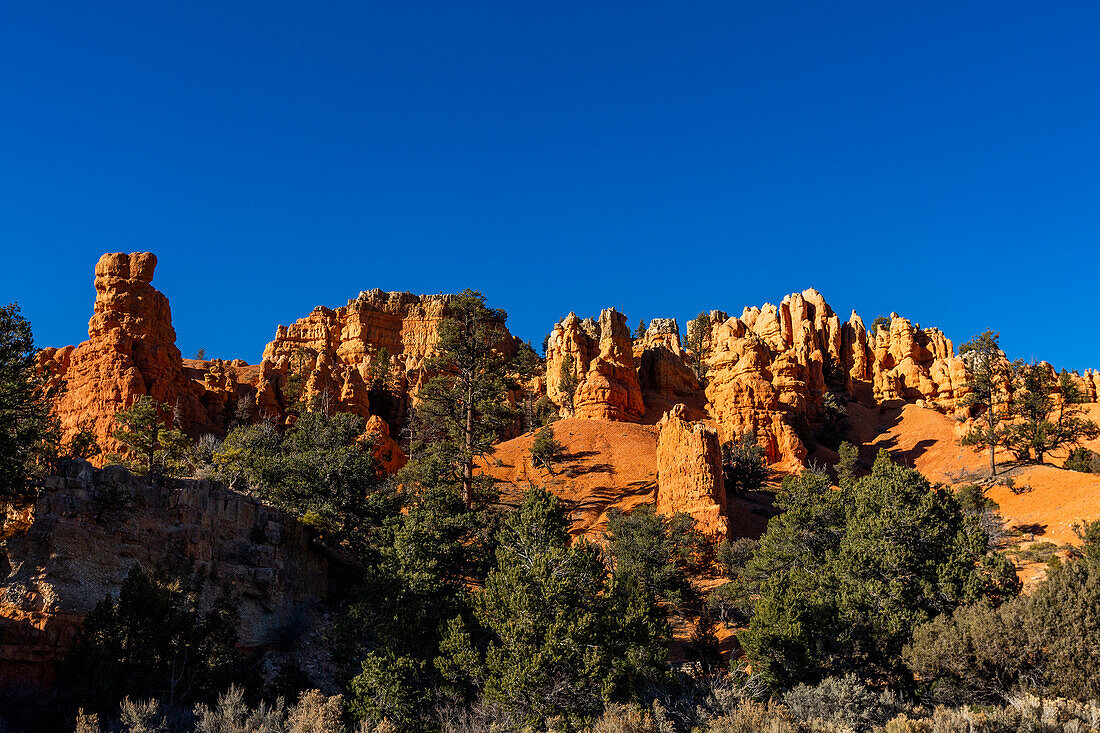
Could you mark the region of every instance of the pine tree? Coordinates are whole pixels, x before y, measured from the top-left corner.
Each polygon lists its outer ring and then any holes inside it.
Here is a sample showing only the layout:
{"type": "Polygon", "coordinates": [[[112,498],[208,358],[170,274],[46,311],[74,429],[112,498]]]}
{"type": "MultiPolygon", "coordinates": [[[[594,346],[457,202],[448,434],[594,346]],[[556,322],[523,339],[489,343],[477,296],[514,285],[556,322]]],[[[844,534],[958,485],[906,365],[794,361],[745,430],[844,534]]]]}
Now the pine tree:
{"type": "Polygon", "coordinates": [[[1100,432],[1095,422],[1081,417],[1084,396],[1068,372],[1064,371],[1056,378],[1051,368],[1045,364],[1027,364],[1019,362],[1012,367],[1015,375],[1012,403],[1014,415],[1018,418],[1005,431],[1005,443],[1019,460],[1043,463],[1046,454],[1079,445],[1083,440],[1096,437],[1100,432]],[[1053,395],[1056,388],[1061,397],[1056,401],[1053,395]]]}
{"type": "Polygon", "coordinates": [[[38,371],[31,325],[21,314],[15,303],[0,308],[0,502],[25,498],[32,474],[39,472],[58,452],[59,432],[56,419],[51,415],[44,374],[38,371]]]}
{"type": "Polygon", "coordinates": [[[558,388],[565,398],[565,407],[571,414],[574,409],[574,397],[577,386],[577,382],[574,372],[576,362],[574,357],[570,354],[565,354],[560,365],[558,388]]]}
{"type": "Polygon", "coordinates": [[[995,448],[1005,440],[1006,428],[1001,422],[1008,412],[1002,414],[1001,407],[1007,407],[1008,397],[1005,388],[1011,377],[1009,364],[1005,360],[998,344],[999,334],[988,330],[960,346],[960,355],[968,365],[969,379],[965,386],[970,391],[962,402],[963,406],[977,406],[983,409],[982,418],[986,424],[975,426],[959,443],[982,449],[988,446],[991,475],[996,475],[995,448]]]}
{"type": "Polygon", "coordinates": [[[171,414],[170,406],[158,402],[148,395],[143,395],[128,408],[115,414],[115,420],[118,425],[112,436],[124,446],[127,457],[109,456],[110,461],[122,463],[137,472],[144,473],[162,472],[171,473],[180,470],[179,461],[186,453],[191,444],[187,436],[178,429],[170,426],[167,416],[171,414]]]}
{"type": "Polygon", "coordinates": [[[504,336],[503,325],[507,317],[505,311],[487,307],[482,293],[467,289],[451,301],[448,316],[440,321],[437,354],[430,360],[429,368],[437,373],[419,393],[419,408],[416,415],[419,450],[431,453],[452,467],[460,483],[463,502],[468,508],[473,503],[475,479],[473,466],[477,458],[491,453],[501,431],[516,415],[505,402],[507,361],[498,347],[504,336]]]}
{"type": "Polygon", "coordinates": [[[552,427],[544,426],[537,433],[530,449],[533,462],[540,464],[553,474],[553,464],[560,459],[564,453],[564,446],[556,439],[552,427]]]}
{"type": "Polygon", "coordinates": [[[707,367],[705,361],[705,349],[706,341],[709,336],[711,327],[711,320],[710,315],[704,312],[697,315],[695,319],[687,324],[685,341],[684,345],[689,353],[689,368],[701,383],[706,377],[707,367]]]}
{"type": "Polygon", "coordinates": [[[552,716],[565,716],[574,724],[597,713],[606,699],[628,699],[648,681],[658,681],[666,666],[668,627],[664,614],[641,580],[629,572],[610,576],[599,546],[585,540],[570,541],[569,522],[557,496],[533,486],[518,509],[508,516],[501,531],[496,566],[487,576],[483,589],[475,594],[473,628],[461,617],[449,623],[436,664],[453,688],[482,690],[486,699],[502,705],[527,723],[540,723],[552,716]]]}

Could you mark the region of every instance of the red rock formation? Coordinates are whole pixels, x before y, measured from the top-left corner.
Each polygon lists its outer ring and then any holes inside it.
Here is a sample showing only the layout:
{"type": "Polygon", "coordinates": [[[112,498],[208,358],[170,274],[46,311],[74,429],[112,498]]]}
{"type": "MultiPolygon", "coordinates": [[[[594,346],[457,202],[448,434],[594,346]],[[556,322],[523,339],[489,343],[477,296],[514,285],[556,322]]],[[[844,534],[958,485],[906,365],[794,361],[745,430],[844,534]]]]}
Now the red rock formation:
{"type": "Polygon", "coordinates": [[[687,355],[681,345],[678,325],[674,319],[653,319],[642,338],[634,342],[634,361],[638,365],[639,383],[647,402],[657,399],[672,404],[696,397],[699,393],[700,387],[698,380],[686,363],[687,355]]]}
{"type": "MultiPolygon", "coordinates": [[[[360,293],[359,297],[336,309],[318,307],[306,317],[288,326],[279,325],[274,340],[266,346],[263,355],[267,367],[268,383],[261,383],[261,393],[275,392],[270,376],[300,371],[304,378],[303,396],[307,401],[328,395],[335,409],[350,411],[365,417],[372,414],[368,394],[370,382],[377,375],[385,375],[393,400],[383,417],[393,423],[402,422],[416,392],[427,378],[426,363],[438,342],[438,324],[448,314],[453,295],[415,295],[403,292],[383,292],[378,289],[360,293]]],[[[509,357],[516,353],[517,342],[500,323],[501,339],[496,348],[509,357]]]]}
{"type": "Polygon", "coordinates": [[[685,407],[678,404],[658,422],[659,432],[657,449],[658,481],[656,507],[658,512],[664,514],[687,513],[696,520],[698,529],[706,534],[723,538],[728,537],[727,500],[722,471],[721,451],[717,431],[701,422],[689,422],[684,419],[685,407]]]}
{"type": "Polygon", "coordinates": [[[806,449],[794,430],[790,416],[796,408],[781,401],[781,392],[773,382],[780,382],[773,372],[773,361],[777,362],[776,371],[783,369],[789,373],[781,380],[788,390],[787,399],[804,406],[799,394],[790,389],[796,382],[790,375],[791,362],[784,353],[774,354],[763,337],[752,332],[741,319],[731,318],[716,328],[713,339],[714,345],[706,361],[708,367],[706,393],[709,411],[715,420],[723,442],[744,434],[754,434],[763,447],[770,462],[789,461],[801,462],[806,456],[806,449]]]}
{"type": "Polygon", "coordinates": [[[597,327],[591,319],[582,322],[572,311],[568,316],[555,326],[547,341],[546,354],[546,387],[547,395],[566,416],[573,415],[572,398],[563,391],[562,385],[563,367],[567,356],[572,358],[572,376],[576,385],[584,379],[590,363],[599,354],[597,327]]]}
{"type": "Polygon", "coordinates": [[[390,430],[386,422],[377,416],[371,416],[366,423],[364,436],[373,445],[373,452],[380,474],[393,474],[407,463],[407,458],[396,442],[390,436],[390,430]]]}
{"type": "Polygon", "coordinates": [[[152,253],[103,254],[95,269],[96,298],[94,314],[89,323],[89,339],[76,347],[42,351],[39,358],[41,364],[67,383],[67,389],[56,402],[56,409],[66,439],[83,427],[95,433],[104,452],[118,450],[118,443],[112,437],[115,412],[128,407],[143,394],[174,407],[185,429],[213,428],[199,397],[203,390],[184,375],[167,298],[150,285],[157,261],[152,253]]]}
{"type": "Polygon", "coordinates": [[[850,356],[853,365],[856,361],[870,362],[870,370],[857,371],[854,367],[848,373],[853,380],[868,383],[872,386],[874,400],[879,404],[904,402],[925,405],[944,411],[953,411],[966,393],[967,370],[963,361],[955,355],[952,342],[938,329],[920,329],[904,318],[891,314],[890,329],[878,329],[872,344],[869,340],[867,346],[873,352],[870,361],[866,355],[850,356]]]}
{"type": "Polygon", "coordinates": [[[741,318],[714,325],[704,341],[709,368],[707,392],[709,407],[724,439],[748,432],[756,433],[772,462],[802,462],[807,452],[794,427],[804,418],[812,422],[821,416],[823,394],[830,388],[845,391],[866,404],[915,403],[946,411],[954,411],[965,394],[966,366],[955,354],[951,342],[937,329],[922,330],[895,314],[890,327],[869,338],[862,320],[854,313],[843,326],[819,293],[812,289],[785,297],[778,307],[746,308],[741,318]]]}
{"type": "Polygon", "coordinates": [[[591,361],[582,382],[578,385],[574,399],[574,407],[578,417],[631,421],[639,420],[646,412],[633,359],[633,344],[626,322],[626,316],[612,309],[605,309],[601,313],[598,325],[600,354],[591,361]]]}
{"type": "Polygon", "coordinates": [[[561,389],[561,368],[567,354],[574,358],[574,374],[577,384],[572,401],[572,414],[578,417],[627,421],[638,421],[645,415],[645,407],[633,358],[633,344],[624,315],[612,309],[604,309],[598,323],[582,322],[572,313],[554,328],[547,345],[547,395],[568,414],[570,402],[561,389]]]}

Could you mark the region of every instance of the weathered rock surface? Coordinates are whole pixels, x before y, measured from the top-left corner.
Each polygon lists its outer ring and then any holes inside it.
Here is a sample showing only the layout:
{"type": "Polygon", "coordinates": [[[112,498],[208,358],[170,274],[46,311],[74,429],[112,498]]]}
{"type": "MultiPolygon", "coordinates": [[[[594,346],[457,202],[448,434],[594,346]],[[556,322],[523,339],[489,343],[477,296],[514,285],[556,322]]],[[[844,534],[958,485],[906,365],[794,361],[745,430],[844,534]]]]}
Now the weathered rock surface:
{"type": "MultiPolygon", "coordinates": [[[[646,407],[659,409],[649,422],[674,403],[706,404],[706,413],[715,421],[723,441],[751,432],[760,441],[770,462],[798,465],[808,457],[805,441],[824,415],[824,396],[831,390],[867,405],[918,404],[949,413],[958,409],[966,392],[966,363],[955,354],[953,344],[937,329],[922,329],[894,313],[889,327],[870,335],[857,313],[843,323],[814,288],[786,296],[779,304],[745,308],[739,317],[731,318],[721,311],[711,311],[693,342],[700,353],[689,355],[681,345],[678,325],[671,319],[654,319],[645,333],[633,342],[633,358],[646,407]],[[705,391],[687,364],[697,357],[706,369],[705,391]]],[[[571,314],[554,328],[547,347],[547,386],[549,397],[561,406],[568,402],[560,387],[561,365],[568,354],[574,361],[573,377],[577,384],[573,415],[618,420],[638,420],[638,412],[623,406],[632,403],[633,392],[621,343],[607,337],[604,315],[599,324],[582,321],[571,314]],[[617,369],[601,365],[599,360],[615,362],[617,369]]],[[[1094,401],[1100,393],[1100,377],[1091,371],[1076,378],[1085,396],[1094,401]]],[[[619,340],[626,339],[625,317],[618,316],[619,340]]]]}
{"type": "Polygon", "coordinates": [[[685,407],[678,404],[658,422],[659,431],[657,450],[658,480],[656,508],[659,513],[670,515],[681,512],[688,514],[696,520],[698,529],[706,534],[723,538],[729,535],[729,526],[726,514],[727,498],[723,479],[721,449],[716,429],[701,422],[690,422],[684,419],[685,407]]]}
{"type": "Polygon", "coordinates": [[[851,354],[849,375],[854,382],[871,383],[875,402],[882,404],[903,402],[925,405],[944,411],[953,411],[966,393],[967,370],[963,361],[955,355],[953,345],[939,329],[919,329],[907,319],[891,314],[890,329],[879,329],[867,346],[871,351],[871,359],[865,354],[851,354]],[[855,368],[856,361],[869,362],[872,369],[860,371],[855,368]]]}
{"type": "MultiPolygon", "coordinates": [[[[372,413],[368,394],[372,380],[380,379],[386,383],[389,404],[375,406],[375,412],[392,424],[402,424],[417,391],[429,376],[426,364],[438,341],[438,325],[448,314],[453,295],[415,295],[404,292],[386,292],[376,289],[362,292],[345,306],[334,309],[318,307],[306,317],[288,326],[279,325],[274,340],[267,345],[263,354],[263,361],[271,364],[269,372],[284,375],[293,372],[303,375],[302,398],[308,403],[317,398],[330,399],[335,409],[351,411],[366,418],[372,413]]],[[[501,322],[498,349],[509,358],[516,353],[517,343],[501,322]]]]}
{"type": "Polygon", "coordinates": [[[89,323],[89,339],[78,346],[44,350],[39,356],[39,363],[57,379],[66,381],[68,387],[56,402],[56,409],[66,440],[83,427],[95,433],[104,452],[116,451],[119,445],[111,436],[115,427],[114,414],[145,395],[172,406],[185,428],[215,428],[200,399],[202,389],[184,375],[167,298],[150,285],[157,262],[153,253],[104,254],[95,267],[96,296],[93,316],[89,323]]]}
{"type": "Polygon", "coordinates": [[[595,335],[595,324],[591,325],[591,332],[575,314],[571,312],[560,323],[556,324],[547,341],[546,352],[546,382],[547,396],[567,415],[573,415],[572,396],[568,395],[563,387],[563,368],[571,361],[572,367],[568,370],[575,384],[579,384],[584,378],[588,370],[588,366],[599,353],[598,339],[595,335]]]}
{"type": "Polygon", "coordinates": [[[656,397],[672,404],[695,397],[700,391],[699,381],[686,363],[687,355],[681,344],[678,323],[673,319],[652,319],[642,339],[635,341],[633,348],[635,362],[638,366],[639,382],[644,396],[651,400],[656,397]]]}
{"type": "Polygon", "coordinates": [[[573,357],[576,386],[572,401],[572,414],[578,417],[627,421],[638,421],[645,415],[645,406],[633,357],[633,342],[624,316],[613,309],[602,310],[598,323],[581,321],[572,313],[556,326],[547,344],[547,387],[549,398],[569,413],[569,401],[561,387],[562,365],[568,355],[573,357]]]}
{"type": "Polygon", "coordinates": [[[217,580],[206,584],[210,599],[225,586],[240,614],[239,640],[243,647],[256,650],[274,641],[283,630],[313,614],[328,595],[328,559],[314,547],[310,530],[293,518],[256,500],[221,488],[206,480],[173,480],[156,487],[118,467],[97,470],[84,461],[72,461],[62,476],[51,477],[33,505],[7,513],[0,540],[0,682],[50,685],[56,664],[69,648],[83,618],[105,596],[116,596],[130,568],[195,570],[217,580]],[[130,501],[129,509],[107,511],[101,498],[107,490],[117,492],[130,501]]]}

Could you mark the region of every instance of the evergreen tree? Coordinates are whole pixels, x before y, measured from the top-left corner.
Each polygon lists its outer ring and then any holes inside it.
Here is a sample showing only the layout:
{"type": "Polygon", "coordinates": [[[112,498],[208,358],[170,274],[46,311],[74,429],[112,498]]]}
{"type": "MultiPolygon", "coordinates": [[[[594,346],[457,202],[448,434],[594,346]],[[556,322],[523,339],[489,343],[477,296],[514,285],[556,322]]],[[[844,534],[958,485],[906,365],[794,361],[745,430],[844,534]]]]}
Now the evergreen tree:
{"type": "Polygon", "coordinates": [[[647,331],[647,327],[645,323],[644,319],[640,319],[636,328],[634,335],[634,340],[639,340],[643,339],[647,331]]]}
{"type": "Polygon", "coordinates": [[[1012,404],[1016,420],[1006,429],[1004,442],[1019,460],[1042,463],[1047,454],[1079,445],[1083,440],[1093,438],[1100,434],[1100,428],[1092,421],[1081,417],[1084,395],[1069,373],[1063,370],[1057,377],[1046,364],[1027,364],[1019,362],[1012,367],[1015,376],[1012,404]],[[1056,403],[1053,393],[1057,387],[1060,398],[1056,403]]]}
{"type": "Polygon", "coordinates": [[[1100,696],[1100,616],[1095,612],[1100,606],[1100,521],[1079,530],[1083,545],[1070,562],[1050,568],[1047,581],[1038,584],[1030,594],[1018,596],[998,606],[985,602],[961,606],[916,628],[912,643],[904,649],[905,662],[935,691],[947,694],[954,702],[999,701],[1020,690],[1045,696],[1087,700],[1100,696]]]}
{"type": "Polygon", "coordinates": [[[158,402],[148,395],[142,395],[130,407],[115,414],[115,421],[118,426],[112,436],[123,445],[127,456],[121,457],[113,455],[108,457],[109,461],[122,463],[134,471],[142,474],[157,473],[175,474],[182,471],[182,461],[191,446],[191,442],[183,432],[170,425],[171,410],[169,406],[158,402]]]}
{"type": "Polygon", "coordinates": [[[689,354],[688,365],[697,379],[701,382],[706,379],[705,347],[712,325],[710,315],[702,311],[697,317],[687,324],[684,345],[689,354]]]}
{"type": "Polygon", "coordinates": [[[758,491],[762,488],[769,475],[764,450],[757,442],[755,435],[749,433],[741,436],[735,440],[726,441],[721,447],[723,464],[722,468],[724,481],[727,490],[739,494],[758,491]]]}
{"type": "Polygon", "coordinates": [[[672,516],[658,515],[652,505],[641,505],[627,514],[614,507],[609,513],[606,535],[607,550],[617,574],[632,576],[641,584],[649,595],[685,617],[698,616],[700,598],[690,582],[689,572],[699,570],[699,561],[708,555],[709,545],[707,540],[696,528],[694,519],[683,513],[672,516]]]}
{"type": "Polygon", "coordinates": [[[496,565],[486,578],[483,590],[474,594],[474,620],[455,619],[448,625],[438,665],[454,689],[481,690],[488,700],[504,706],[522,720],[534,724],[559,715],[576,722],[596,715],[606,699],[627,698],[645,681],[663,673],[668,629],[643,583],[634,574],[609,574],[598,547],[586,541],[570,542],[567,519],[556,496],[532,487],[520,508],[508,516],[501,531],[496,565]]]}
{"type": "Polygon", "coordinates": [[[969,378],[965,386],[969,391],[962,402],[963,406],[977,406],[982,412],[981,417],[986,424],[975,426],[959,443],[981,449],[988,447],[991,475],[996,475],[995,448],[1005,440],[1006,428],[1002,423],[1004,416],[1000,410],[1009,400],[1005,389],[1011,379],[1010,368],[998,346],[999,334],[988,330],[961,345],[959,353],[967,365],[969,378]]]}
{"type": "Polygon", "coordinates": [[[1100,473],[1100,455],[1089,449],[1082,447],[1078,447],[1071,450],[1064,464],[1064,468],[1075,471],[1085,473],[1100,473]]]}
{"type": "Polygon", "coordinates": [[[384,545],[380,542],[379,557],[353,596],[342,624],[346,650],[351,669],[351,708],[356,717],[391,721],[401,730],[420,730],[431,716],[431,693],[446,682],[437,661],[447,620],[469,616],[467,586],[482,584],[493,559],[493,531],[497,514],[478,500],[471,509],[462,502],[459,481],[452,469],[433,456],[425,456],[407,465],[393,480],[406,487],[408,499],[405,513],[394,517],[389,524],[389,539],[384,545]]]}
{"type": "Polygon", "coordinates": [[[542,382],[533,378],[546,374],[544,360],[539,357],[529,342],[519,344],[516,355],[509,362],[507,368],[509,374],[508,387],[519,396],[518,400],[522,411],[523,432],[528,432],[543,424],[538,414],[537,403],[542,394],[542,382]]]}
{"type": "Polygon", "coordinates": [[[107,596],[85,617],[82,628],[60,671],[61,689],[76,707],[110,715],[125,696],[137,699],[159,698],[168,705],[189,705],[193,701],[207,699],[239,679],[244,669],[236,648],[238,619],[231,605],[223,599],[204,612],[199,605],[200,587],[178,580],[167,581],[145,573],[135,564],[123,583],[116,601],[107,596]]]}
{"type": "Polygon", "coordinates": [[[845,441],[840,444],[838,451],[838,462],[836,466],[836,471],[838,484],[842,486],[850,485],[855,479],[859,459],[858,448],[851,443],[845,441]]]}
{"type": "Polygon", "coordinates": [[[268,422],[236,428],[225,439],[213,456],[219,475],[232,486],[252,489],[275,505],[296,515],[305,523],[317,528],[326,539],[346,547],[361,557],[371,554],[376,544],[373,538],[386,521],[400,510],[402,498],[399,492],[379,475],[371,444],[362,438],[366,423],[361,417],[348,413],[306,412],[282,435],[268,422]]]}
{"type": "Polygon", "coordinates": [[[0,308],[0,504],[25,499],[30,491],[30,479],[45,472],[46,467],[58,452],[59,430],[56,419],[51,415],[49,398],[46,391],[46,375],[39,372],[31,327],[15,303],[0,308]]]}
{"type": "Polygon", "coordinates": [[[515,416],[505,402],[507,362],[499,349],[504,334],[502,329],[506,316],[504,311],[487,307],[483,296],[476,291],[466,290],[450,302],[448,316],[440,321],[437,353],[428,366],[437,373],[418,394],[420,403],[416,416],[420,450],[432,453],[453,469],[460,480],[463,502],[470,507],[474,497],[474,463],[477,458],[490,453],[502,430],[515,416]]]}
{"type": "Polygon", "coordinates": [[[574,397],[577,386],[577,380],[574,373],[576,366],[575,358],[570,354],[564,354],[559,370],[559,380],[558,387],[565,397],[565,408],[571,414],[574,410],[574,397]]]}
{"type": "Polygon", "coordinates": [[[553,473],[553,467],[555,462],[561,459],[565,452],[564,446],[556,440],[553,428],[547,425],[543,427],[537,432],[530,450],[533,463],[541,464],[548,472],[553,473]]]}
{"type": "Polygon", "coordinates": [[[757,597],[750,626],[738,638],[761,678],[780,688],[847,672],[903,682],[908,678],[899,657],[915,626],[962,603],[984,598],[1000,599],[1016,594],[1019,584],[1011,564],[993,550],[978,518],[966,514],[950,491],[932,486],[918,472],[896,465],[883,450],[869,476],[846,482],[836,491],[825,474],[810,472],[785,480],[776,505],[784,512],[772,519],[744,573],[744,592],[757,597]]]}

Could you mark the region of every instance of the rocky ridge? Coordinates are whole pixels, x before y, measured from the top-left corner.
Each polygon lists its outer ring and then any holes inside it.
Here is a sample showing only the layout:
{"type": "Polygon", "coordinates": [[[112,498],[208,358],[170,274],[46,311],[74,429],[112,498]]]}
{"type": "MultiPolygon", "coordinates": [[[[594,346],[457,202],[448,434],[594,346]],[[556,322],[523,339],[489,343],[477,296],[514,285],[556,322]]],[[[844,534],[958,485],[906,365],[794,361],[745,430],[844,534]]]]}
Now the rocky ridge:
{"type": "MultiPolygon", "coordinates": [[[[604,351],[605,311],[598,324],[571,314],[556,325],[547,342],[546,379],[548,397],[568,412],[568,403],[560,387],[562,362],[567,354],[574,358],[574,415],[654,423],[673,405],[697,400],[701,409],[692,417],[712,419],[722,442],[750,432],[756,436],[771,463],[794,469],[806,460],[813,429],[825,417],[827,392],[867,406],[917,405],[965,418],[967,367],[940,329],[924,328],[892,313],[888,325],[870,333],[855,312],[843,323],[817,290],[810,289],[784,297],[779,304],[745,308],[738,318],[713,310],[705,317],[695,354],[683,349],[675,321],[655,318],[643,335],[633,341],[632,356],[644,405],[638,409],[622,355],[613,374],[596,359],[604,351]],[[703,388],[689,366],[693,361],[706,371],[703,388]]],[[[1095,402],[1100,391],[1100,374],[1089,371],[1075,377],[1086,398],[1095,402]]],[[[617,338],[624,339],[625,317],[615,314],[620,325],[617,338]]]]}
{"type": "MultiPolygon", "coordinates": [[[[672,407],[682,403],[692,419],[712,420],[722,441],[747,433],[755,433],[772,463],[794,467],[807,459],[809,435],[822,418],[829,391],[868,406],[915,404],[957,414],[966,391],[967,367],[945,335],[892,313],[888,326],[870,333],[856,312],[842,322],[817,290],[809,289],[761,307],[746,307],[738,317],[711,310],[691,352],[684,348],[675,319],[653,319],[639,338],[631,338],[624,314],[606,308],[595,321],[570,314],[555,326],[547,341],[544,381],[537,384],[565,416],[654,424],[672,407]],[[573,394],[563,391],[562,365],[571,357],[573,394]]],[[[428,362],[438,338],[438,327],[455,296],[366,291],[340,308],[318,307],[291,325],[278,327],[258,366],[236,361],[183,360],[176,345],[168,299],[151,285],[157,261],[152,253],[105,254],[95,267],[96,300],[88,340],[76,347],[46,348],[39,355],[40,366],[68,385],[55,402],[66,439],[82,428],[94,432],[105,454],[119,448],[111,436],[115,413],[146,393],[173,408],[173,419],[190,435],[222,434],[233,421],[271,419],[284,424],[302,405],[322,401],[331,409],[349,411],[368,419],[381,461],[391,471],[405,460],[392,434],[403,425],[428,374],[428,362]]],[[[1087,400],[1100,399],[1100,373],[1089,371],[1075,378],[1087,400]]],[[[501,322],[500,351],[513,355],[519,343],[501,322]]]]}

